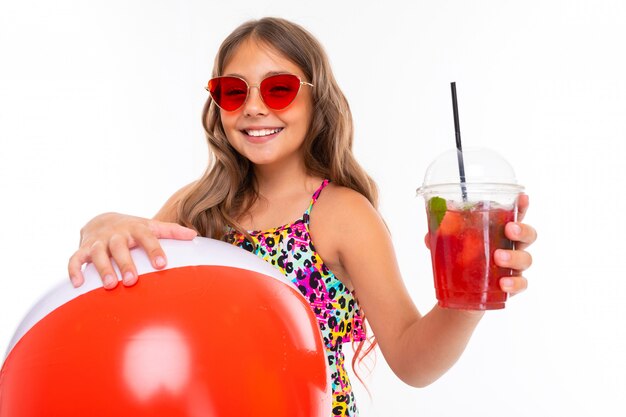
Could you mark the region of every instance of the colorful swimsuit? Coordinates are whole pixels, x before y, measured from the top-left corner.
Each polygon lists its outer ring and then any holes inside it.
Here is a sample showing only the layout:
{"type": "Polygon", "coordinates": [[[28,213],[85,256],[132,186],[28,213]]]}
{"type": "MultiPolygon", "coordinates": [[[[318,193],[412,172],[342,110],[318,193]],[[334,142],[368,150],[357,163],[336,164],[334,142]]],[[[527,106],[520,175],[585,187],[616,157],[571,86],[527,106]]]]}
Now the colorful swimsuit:
{"type": "Polygon", "coordinates": [[[288,277],[308,300],[318,320],[323,337],[332,381],[333,401],[332,416],[357,416],[358,412],[348,375],[344,366],[344,355],[342,351],[342,343],[352,341],[360,341],[365,339],[360,310],[353,295],[327,267],[316,251],[310,237],[309,226],[310,213],[322,190],[330,181],[325,179],[322,184],[312,197],[311,203],[301,218],[290,224],[263,231],[249,232],[255,243],[256,249],[247,241],[242,234],[232,231],[226,235],[226,240],[257,255],[277,268],[288,277]]]}

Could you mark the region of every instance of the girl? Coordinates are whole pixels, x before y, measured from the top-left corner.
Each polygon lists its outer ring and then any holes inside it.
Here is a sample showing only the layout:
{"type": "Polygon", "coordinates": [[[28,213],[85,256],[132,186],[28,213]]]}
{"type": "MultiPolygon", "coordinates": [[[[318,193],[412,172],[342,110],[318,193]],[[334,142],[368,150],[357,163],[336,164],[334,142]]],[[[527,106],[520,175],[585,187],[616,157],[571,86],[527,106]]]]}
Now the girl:
{"type": "MultiPolygon", "coordinates": [[[[377,187],[355,160],[351,152],[353,133],[350,109],[335,80],[322,47],[306,30],[288,21],[273,17],[244,23],[225,39],[217,54],[202,119],[212,155],[208,170],[200,179],[175,193],[152,220],[112,213],[97,216],[82,229],[80,247],[70,260],[68,270],[74,286],[82,285],[81,265],[93,261],[107,289],[115,288],[118,281],[110,261],[111,256],[119,265],[124,285],[134,285],[138,276],[128,250],[138,245],[145,249],[155,268],[165,267],[166,260],[157,238],[192,239],[196,234],[228,241],[260,256],[289,277],[310,302],[322,331],[332,378],[333,415],[356,416],[358,412],[343,361],[342,344],[348,341],[362,342],[366,337],[364,313],[384,356],[396,375],[407,384],[421,388],[436,380],[459,358],[483,312],[435,308],[423,316],[414,305],[402,281],[388,231],[377,210],[377,187]]],[[[496,261],[500,266],[523,271],[531,265],[531,257],[524,249],[537,238],[534,229],[519,222],[506,224],[506,235],[517,243],[517,251],[497,250],[496,261]]],[[[526,278],[518,276],[501,279],[502,290],[514,294],[526,289],[526,278]]],[[[528,206],[527,197],[520,197],[520,220],[528,206]]]]}

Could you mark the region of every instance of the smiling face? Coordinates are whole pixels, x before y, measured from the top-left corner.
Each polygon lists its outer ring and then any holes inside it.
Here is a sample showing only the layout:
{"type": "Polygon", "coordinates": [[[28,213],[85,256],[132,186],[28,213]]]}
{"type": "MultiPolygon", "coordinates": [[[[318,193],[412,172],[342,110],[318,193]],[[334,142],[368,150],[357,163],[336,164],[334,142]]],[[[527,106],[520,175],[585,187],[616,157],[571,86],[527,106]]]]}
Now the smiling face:
{"type": "MultiPolygon", "coordinates": [[[[293,102],[283,110],[273,110],[266,106],[261,97],[257,87],[250,88],[248,98],[242,107],[232,112],[220,110],[221,121],[229,142],[240,154],[252,162],[256,168],[294,164],[303,166],[301,147],[309,127],[312,111],[312,98],[309,86],[302,86],[293,102]]],[[[244,79],[250,86],[257,86],[265,77],[279,73],[289,73],[297,75],[304,81],[308,81],[301,69],[270,46],[248,39],[240,44],[224,68],[223,75],[233,75],[244,79]]]]}

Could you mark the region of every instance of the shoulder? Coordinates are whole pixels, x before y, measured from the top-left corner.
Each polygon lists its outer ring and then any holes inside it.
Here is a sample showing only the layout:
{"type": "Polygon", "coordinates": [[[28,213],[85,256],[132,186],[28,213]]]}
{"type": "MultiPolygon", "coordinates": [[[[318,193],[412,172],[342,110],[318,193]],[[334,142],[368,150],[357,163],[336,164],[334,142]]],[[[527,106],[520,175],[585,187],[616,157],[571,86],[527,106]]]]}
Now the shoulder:
{"type": "Polygon", "coordinates": [[[352,189],[330,183],[321,193],[311,213],[311,231],[318,241],[322,239],[329,245],[340,251],[342,243],[349,243],[350,240],[364,238],[372,228],[377,229],[386,229],[379,213],[366,197],[352,189]]]}
{"type": "Polygon", "coordinates": [[[347,269],[347,261],[355,259],[358,263],[362,256],[368,254],[362,250],[370,245],[366,243],[375,236],[375,240],[385,240],[386,228],[380,216],[377,211],[365,196],[351,189],[331,183],[322,190],[312,210],[309,225],[312,240],[317,251],[326,264],[344,284],[351,290],[355,288],[352,275],[347,269]]]}
{"type": "Polygon", "coordinates": [[[364,195],[350,188],[329,183],[320,194],[313,210],[318,216],[328,220],[343,221],[349,220],[355,217],[368,216],[374,215],[378,218],[378,212],[364,195]]]}
{"type": "Polygon", "coordinates": [[[319,196],[319,203],[326,205],[334,205],[343,204],[357,207],[360,206],[368,206],[374,208],[367,198],[362,194],[350,188],[334,184],[331,182],[323,189],[319,196]]]}

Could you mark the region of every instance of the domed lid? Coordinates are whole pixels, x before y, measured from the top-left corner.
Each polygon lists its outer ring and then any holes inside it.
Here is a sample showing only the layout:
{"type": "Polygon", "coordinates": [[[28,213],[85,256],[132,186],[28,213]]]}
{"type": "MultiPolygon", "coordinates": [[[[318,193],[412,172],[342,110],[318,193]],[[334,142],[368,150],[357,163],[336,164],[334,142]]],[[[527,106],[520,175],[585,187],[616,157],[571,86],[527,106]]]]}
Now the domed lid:
{"type": "MultiPolygon", "coordinates": [[[[469,148],[463,150],[463,156],[465,176],[465,183],[470,184],[496,184],[517,185],[515,173],[511,165],[500,155],[496,152],[492,150],[484,148],[469,148]]],[[[422,186],[418,189],[418,193],[424,192],[431,187],[454,184],[460,184],[460,179],[457,149],[450,149],[440,155],[431,163],[427,169],[422,186]]]]}

